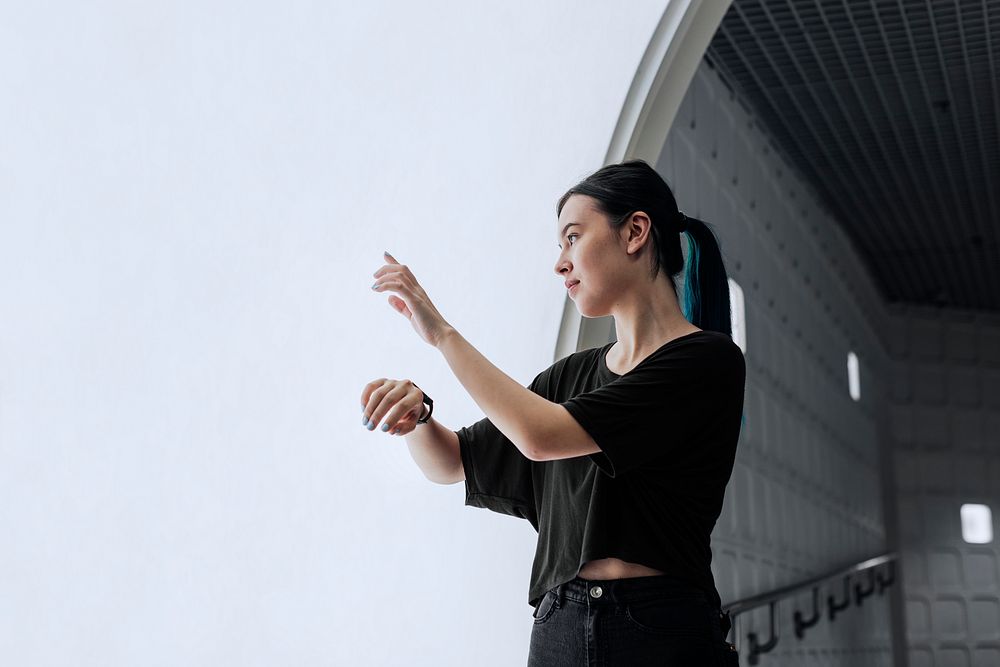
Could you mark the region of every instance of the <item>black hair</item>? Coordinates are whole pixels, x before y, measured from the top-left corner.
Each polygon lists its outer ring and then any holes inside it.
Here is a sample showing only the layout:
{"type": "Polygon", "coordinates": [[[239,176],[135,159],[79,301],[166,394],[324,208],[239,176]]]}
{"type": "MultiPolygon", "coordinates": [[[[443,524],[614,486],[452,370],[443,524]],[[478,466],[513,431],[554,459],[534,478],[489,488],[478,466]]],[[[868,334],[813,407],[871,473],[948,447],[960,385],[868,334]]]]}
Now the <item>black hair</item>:
{"type": "Polygon", "coordinates": [[[680,244],[675,240],[682,220],[675,198],[665,180],[644,160],[635,159],[601,168],[567,191],[557,202],[557,218],[571,194],[579,194],[595,198],[597,210],[608,217],[610,232],[617,233],[636,211],[645,212],[651,221],[650,234],[653,250],[651,257],[651,278],[655,280],[662,267],[668,275],[676,295],[677,289],[672,277],[687,269],[683,299],[679,298],[684,316],[697,327],[732,335],[732,329],[728,277],[722,257],[719,242],[710,226],[701,220],[685,216],[689,250],[686,265],[680,244]]]}

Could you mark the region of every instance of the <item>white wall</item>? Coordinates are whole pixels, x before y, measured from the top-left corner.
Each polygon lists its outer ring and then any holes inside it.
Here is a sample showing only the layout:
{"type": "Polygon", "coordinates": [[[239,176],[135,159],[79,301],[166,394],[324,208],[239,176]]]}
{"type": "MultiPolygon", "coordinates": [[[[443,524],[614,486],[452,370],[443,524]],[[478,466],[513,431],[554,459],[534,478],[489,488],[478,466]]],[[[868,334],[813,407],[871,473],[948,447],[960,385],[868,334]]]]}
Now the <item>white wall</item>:
{"type": "Polygon", "coordinates": [[[0,127],[0,502],[0,665],[523,665],[532,623],[526,590],[536,535],[526,522],[465,507],[463,485],[436,486],[422,478],[401,440],[361,427],[360,393],[377,377],[413,378],[435,399],[435,417],[454,430],[483,416],[444,361],[370,285],[386,248],[413,271],[445,317],[501,369],[524,384],[551,362],[565,292],[556,274],[555,201],[567,187],[601,165],[633,74],[665,3],[652,0],[621,6],[600,2],[370,3],[6,3],[0,10],[0,127]]]}

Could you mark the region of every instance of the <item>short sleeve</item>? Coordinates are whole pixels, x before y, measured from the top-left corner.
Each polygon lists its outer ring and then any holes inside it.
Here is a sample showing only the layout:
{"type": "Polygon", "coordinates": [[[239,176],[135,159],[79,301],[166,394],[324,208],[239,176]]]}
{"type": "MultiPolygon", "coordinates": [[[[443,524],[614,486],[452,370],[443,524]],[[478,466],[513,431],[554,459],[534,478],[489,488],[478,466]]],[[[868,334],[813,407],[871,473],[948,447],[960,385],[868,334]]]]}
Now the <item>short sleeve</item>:
{"type": "MultiPolygon", "coordinates": [[[[487,417],[469,426],[456,430],[459,440],[461,457],[465,473],[466,505],[482,508],[528,520],[537,531],[538,527],[538,513],[534,490],[534,478],[536,463],[524,456],[517,448],[487,417]]],[[[539,387],[547,373],[538,374],[528,388],[539,394],[539,387]]]]}
{"type": "Polygon", "coordinates": [[[604,385],[560,403],[591,436],[602,451],[589,455],[595,465],[612,478],[664,457],[677,456],[683,448],[695,446],[700,436],[708,432],[720,418],[731,413],[730,407],[736,400],[742,406],[745,365],[741,349],[727,336],[722,342],[686,346],[645,360],[629,372],[604,385]]]}

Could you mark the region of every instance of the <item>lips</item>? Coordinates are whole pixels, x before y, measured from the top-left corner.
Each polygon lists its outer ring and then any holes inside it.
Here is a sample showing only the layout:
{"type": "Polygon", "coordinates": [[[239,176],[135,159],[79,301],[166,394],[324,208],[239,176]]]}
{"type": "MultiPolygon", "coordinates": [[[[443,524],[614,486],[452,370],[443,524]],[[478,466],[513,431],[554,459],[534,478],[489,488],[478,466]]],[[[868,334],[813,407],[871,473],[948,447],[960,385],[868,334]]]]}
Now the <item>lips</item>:
{"type": "Polygon", "coordinates": [[[574,285],[578,284],[581,281],[566,281],[565,284],[566,288],[569,289],[574,285]]]}

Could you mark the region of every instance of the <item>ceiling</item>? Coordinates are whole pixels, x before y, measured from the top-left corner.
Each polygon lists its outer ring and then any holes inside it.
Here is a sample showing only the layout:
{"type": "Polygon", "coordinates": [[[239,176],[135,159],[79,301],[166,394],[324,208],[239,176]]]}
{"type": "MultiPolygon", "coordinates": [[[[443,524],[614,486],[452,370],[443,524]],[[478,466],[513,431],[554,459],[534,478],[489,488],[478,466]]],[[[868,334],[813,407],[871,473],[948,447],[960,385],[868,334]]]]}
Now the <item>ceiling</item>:
{"type": "Polygon", "coordinates": [[[876,280],[885,301],[1000,312],[1000,0],[733,0],[705,55],[732,87],[752,106],[780,149],[812,184],[853,241],[876,280]]]}

